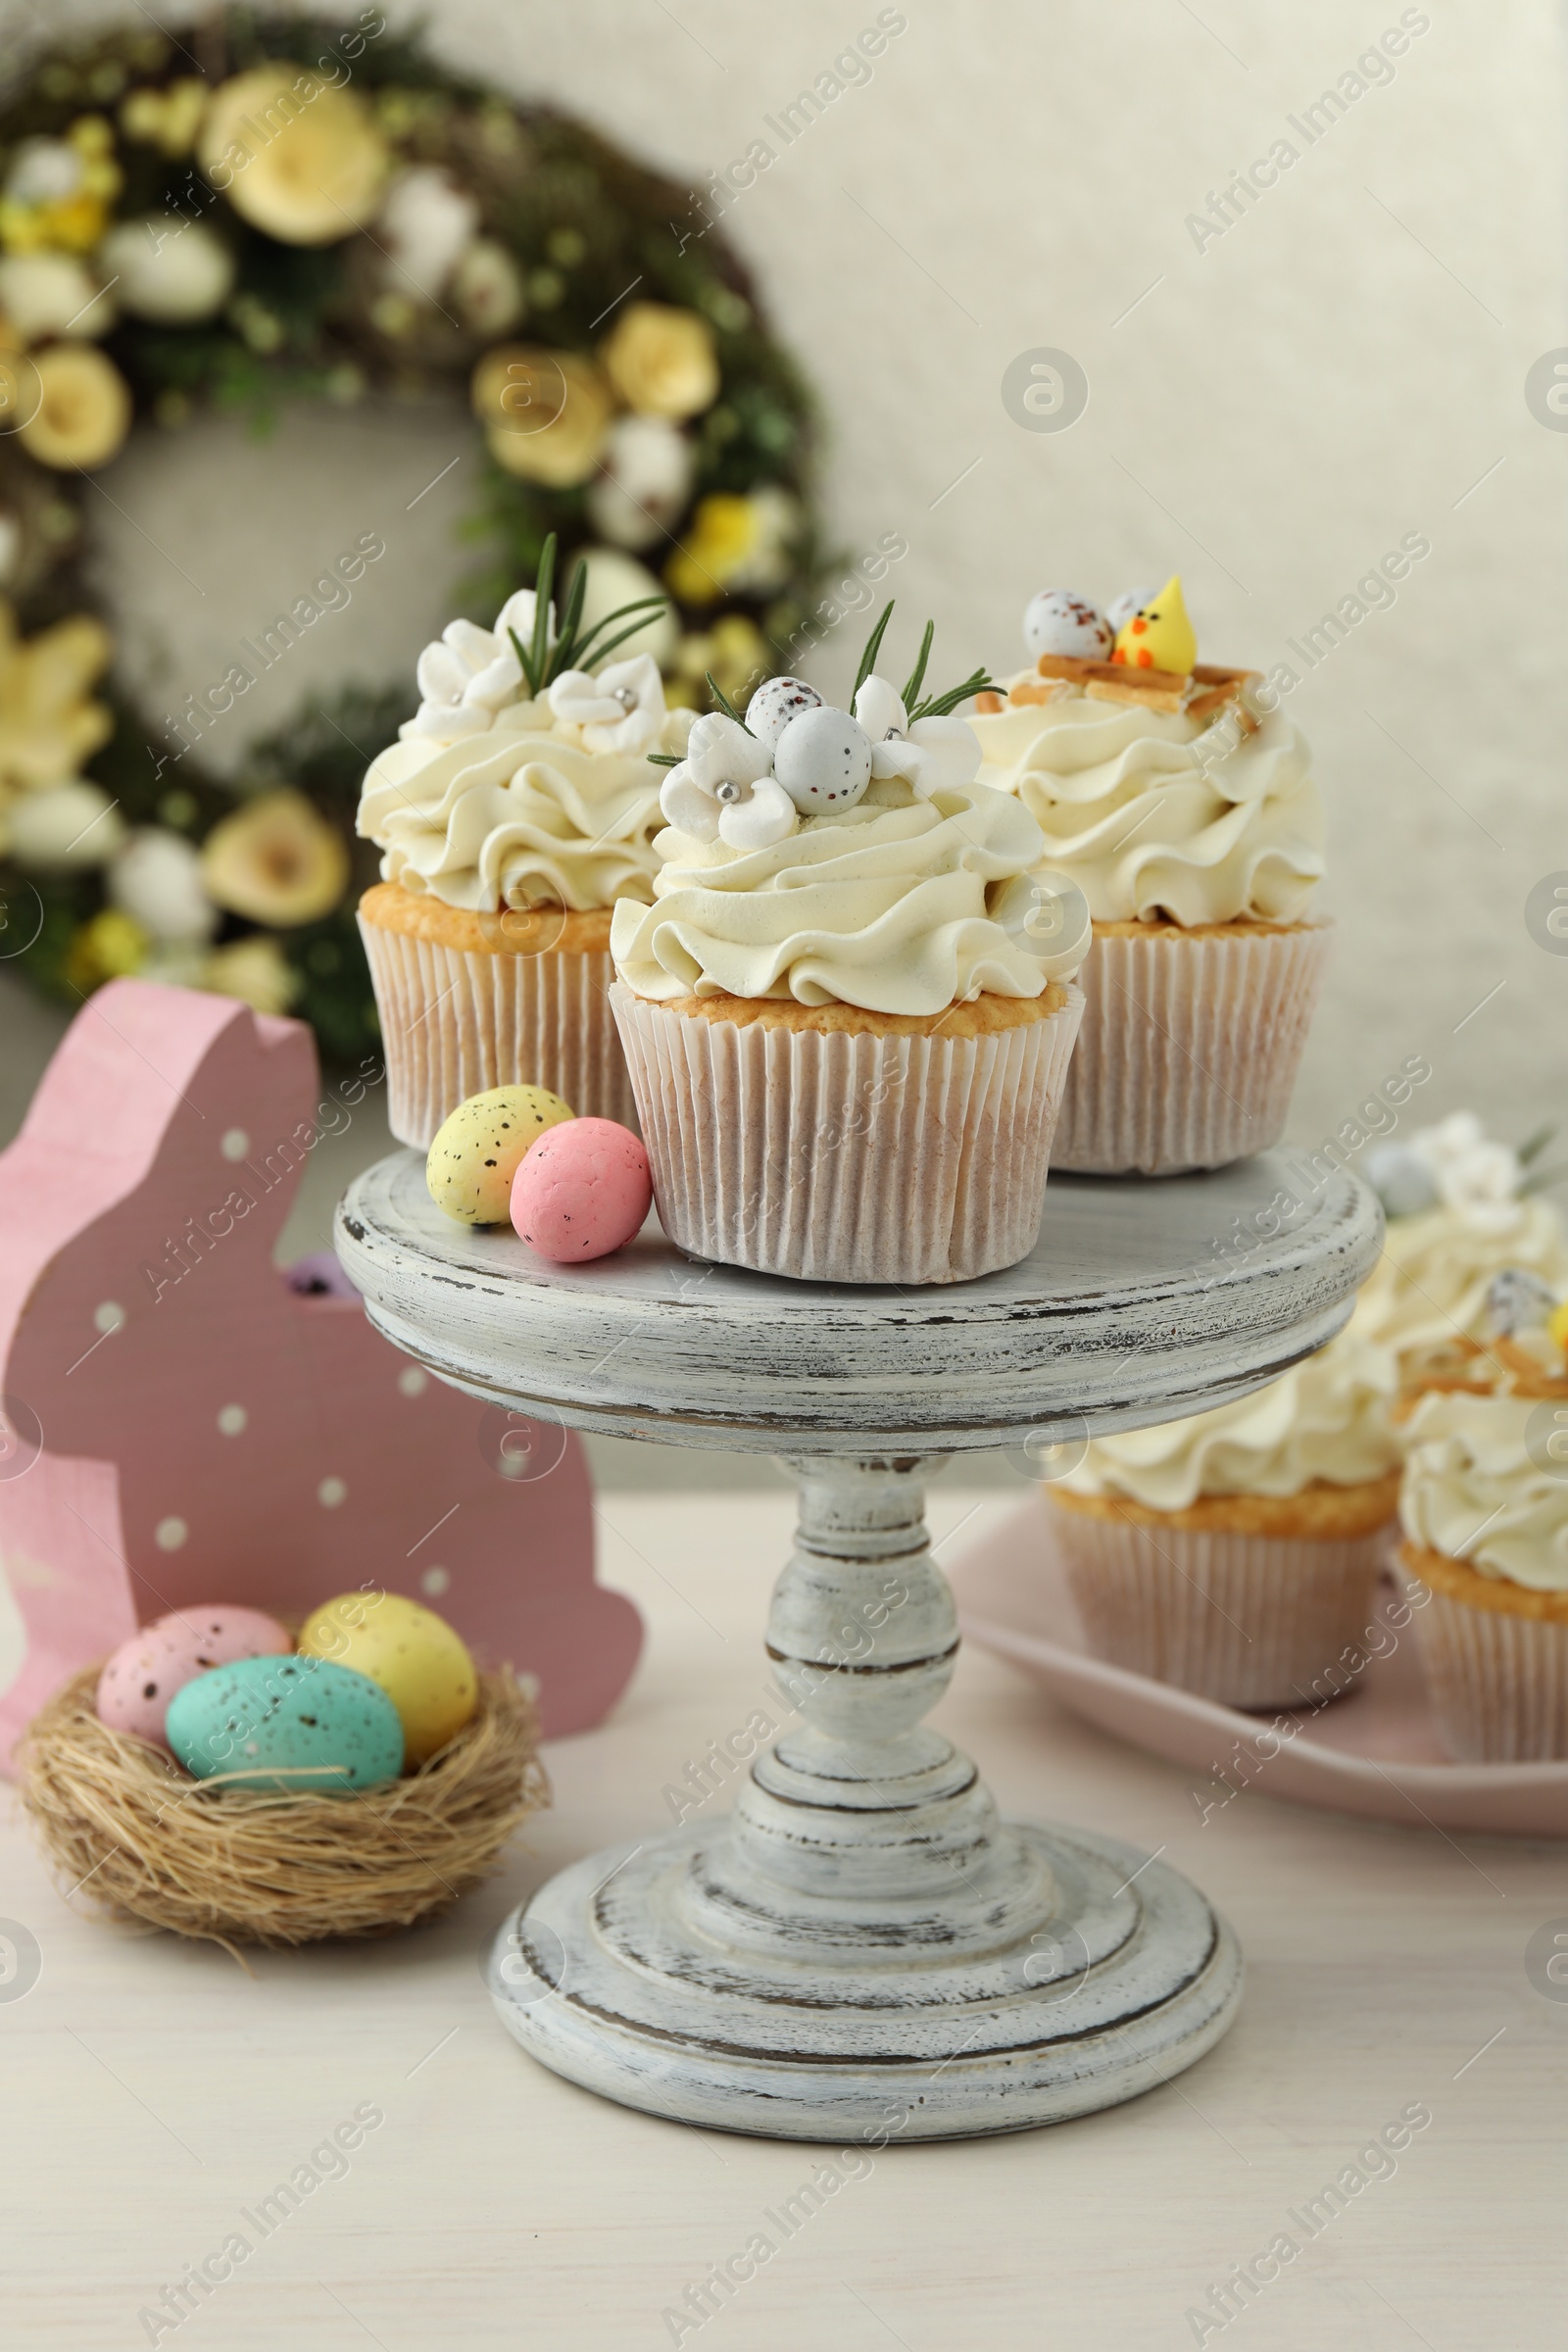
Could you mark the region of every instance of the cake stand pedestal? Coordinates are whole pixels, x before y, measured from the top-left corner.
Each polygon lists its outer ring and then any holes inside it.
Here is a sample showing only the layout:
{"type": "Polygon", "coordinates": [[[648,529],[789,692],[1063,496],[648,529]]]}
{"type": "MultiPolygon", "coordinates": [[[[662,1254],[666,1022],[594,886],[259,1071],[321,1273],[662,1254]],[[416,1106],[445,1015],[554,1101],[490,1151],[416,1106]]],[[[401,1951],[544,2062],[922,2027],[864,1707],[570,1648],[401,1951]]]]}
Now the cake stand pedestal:
{"type": "Polygon", "coordinates": [[[1276,1152],[1213,1175],[1150,1184],[1053,1179],[1038,1248],[1020,1266],[967,1285],[904,1291],[797,1284],[683,1258],[652,1223],[626,1251],[582,1268],[548,1267],[508,1231],[460,1228],[429,1202],[419,1155],[407,1152],[357,1178],[338,1212],[337,1248],[378,1329],[445,1381],[542,1423],[782,1455],[801,1487],[798,1544],[774,1591],[766,1647],[794,1714],[774,1745],[758,1756],[732,1816],[587,1856],[550,1882],[499,1936],[488,1977],[498,2013],[526,2050],[559,2073],[621,2103],[695,2124],[791,2139],[928,2139],[1019,2130],[1105,2107],[1168,2079],[1213,2046],[1239,2005],[1242,1962],[1232,1931],[1182,1875],[1087,1831],[1002,1822],[971,1762],[923,1720],[948,1687],[958,1642],[951,1593],[926,1544],[922,1482],[956,1450],[1014,1447],[1024,1475],[1048,1476],[1093,1433],[1171,1418],[1253,1390],[1333,1335],[1377,1254],[1382,1219],[1365,1187],[1337,1175],[1281,1227],[1276,1205],[1294,1172],[1276,1152]]]}

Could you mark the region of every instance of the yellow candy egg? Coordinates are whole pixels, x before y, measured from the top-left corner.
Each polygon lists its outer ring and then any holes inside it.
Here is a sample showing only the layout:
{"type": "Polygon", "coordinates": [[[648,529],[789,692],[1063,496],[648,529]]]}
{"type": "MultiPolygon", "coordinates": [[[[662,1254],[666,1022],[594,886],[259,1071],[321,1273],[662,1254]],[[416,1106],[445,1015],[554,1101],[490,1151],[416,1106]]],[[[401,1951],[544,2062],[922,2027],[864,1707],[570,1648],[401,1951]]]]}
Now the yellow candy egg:
{"type": "Polygon", "coordinates": [[[299,1652],[334,1662],[375,1681],[393,1703],[403,1727],[407,1765],[415,1767],[441,1749],[471,1717],[477,1703],[477,1679],[471,1656],[460,1637],[439,1616],[412,1600],[380,1591],[360,1591],[341,1595],[317,1609],[300,1630],[299,1652]]]}
{"type": "Polygon", "coordinates": [[[476,1225],[509,1223],[512,1182],[517,1166],[529,1147],[546,1130],[574,1116],[568,1105],[549,1090],[531,1084],[496,1088],[466,1099],[441,1125],[429,1149],[426,1175],[431,1198],[444,1212],[456,1220],[476,1225]]]}
{"type": "Polygon", "coordinates": [[[1547,1322],[1547,1333],[1552,1343],[1568,1356],[1568,1301],[1564,1301],[1554,1308],[1547,1322]]]}

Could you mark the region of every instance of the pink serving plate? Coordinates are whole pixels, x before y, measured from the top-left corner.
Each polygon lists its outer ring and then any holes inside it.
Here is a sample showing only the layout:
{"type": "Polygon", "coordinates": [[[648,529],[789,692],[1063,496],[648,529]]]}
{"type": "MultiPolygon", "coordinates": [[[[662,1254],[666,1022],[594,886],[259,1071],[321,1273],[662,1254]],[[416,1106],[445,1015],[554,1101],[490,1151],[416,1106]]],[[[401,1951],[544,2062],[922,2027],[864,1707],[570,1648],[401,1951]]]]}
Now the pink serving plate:
{"type": "MultiPolygon", "coordinates": [[[[1218,1807],[1249,1787],[1276,1798],[1418,1827],[1568,1838],[1568,1762],[1464,1765],[1447,1759],[1438,1738],[1411,1631],[1386,1635],[1396,1645],[1369,1666],[1354,1691],[1319,1709],[1266,1716],[1247,1714],[1091,1657],[1054,1546],[1045,1499],[1037,1497],[1001,1520],[950,1571],[963,1636],[1017,1664],[1067,1706],[1102,1728],[1195,1772],[1200,1802],[1218,1807]]],[[[1377,1618],[1395,1596],[1391,1585],[1378,1595],[1377,1618]]]]}

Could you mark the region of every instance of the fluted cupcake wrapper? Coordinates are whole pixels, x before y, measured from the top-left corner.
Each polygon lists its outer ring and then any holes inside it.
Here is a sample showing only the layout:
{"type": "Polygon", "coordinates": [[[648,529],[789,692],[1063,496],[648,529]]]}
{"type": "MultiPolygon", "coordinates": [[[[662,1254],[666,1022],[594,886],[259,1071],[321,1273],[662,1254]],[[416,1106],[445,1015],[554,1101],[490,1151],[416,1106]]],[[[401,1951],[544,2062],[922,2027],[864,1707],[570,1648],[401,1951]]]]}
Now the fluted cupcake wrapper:
{"type": "Polygon", "coordinates": [[[360,918],[379,1013],[388,1082],[388,1118],[393,1134],[406,1145],[426,1149],[446,1116],[469,1096],[506,1084],[539,1084],[558,1094],[577,1115],[609,1118],[636,1129],[635,1103],[608,996],[614,972],[608,951],[570,952],[551,948],[532,955],[470,951],[444,946],[360,918]]]}
{"type": "Polygon", "coordinates": [[[1568,1626],[1473,1606],[1433,1589],[1404,1567],[1402,1573],[1430,1696],[1445,1745],[1457,1761],[1500,1763],[1568,1760],[1568,1626]]]}
{"type": "Polygon", "coordinates": [[[693,1255],[812,1281],[902,1285],[962,1281],[1018,1262],[1037,1240],[1055,1119],[1083,1002],[1075,987],[1060,1009],[1037,1021],[975,1038],[835,1032],[706,1020],[644,1000],[618,981],[612,993],[650,1159],[660,1218],[671,1241],[693,1255]]]}
{"type": "Polygon", "coordinates": [[[1091,1653],[1102,1661],[1240,1708],[1294,1708],[1320,1703],[1349,1688],[1362,1661],[1387,1528],[1352,1538],[1310,1538],[1185,1528],[1165,1523],[1152,1529],[1124,1519],[1107,1519],[1064,1507],[1052,1509],[1052,1527],[1091,1653]]]}
{"type": "Polygon", "coordinates": [[[1054,1150],[1054,1162],[1062,1172],[1166,1174],[1226,1164],[1275,1144],[1284,1130],[1294,1085],[1328,956],[1332,927],[1326,923],[1282,932],[1182,933],[1152,929],[1147,937],[1098,931],[1079,978],[1088,1001],[1054,1150]]]}

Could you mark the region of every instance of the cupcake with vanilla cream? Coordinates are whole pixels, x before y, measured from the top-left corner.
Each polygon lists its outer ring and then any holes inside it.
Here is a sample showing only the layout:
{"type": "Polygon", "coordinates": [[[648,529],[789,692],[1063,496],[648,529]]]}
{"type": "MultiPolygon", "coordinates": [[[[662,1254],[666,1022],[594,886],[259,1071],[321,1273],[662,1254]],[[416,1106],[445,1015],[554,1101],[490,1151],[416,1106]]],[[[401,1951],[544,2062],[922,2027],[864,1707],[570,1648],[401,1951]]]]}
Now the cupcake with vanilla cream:
{"type": "Polygon", "coordinates": [[[921,700],[925,654],[903,693],[872,669],[887,612],[862,662],[852,712],[831,709],[802,680],[771,679],[746,710],[698,719],[685,758],[665,778],[653,903],[619,905],[611,935],[617,981],[612,993],[665,1232],[692,1254],[817,1281],[922,1283],[963,1280],[1018,1261],[1036,1240],[1054,1125],[1083,1001],[1072,981],[1088,941],[1088,915],[1077,891],[1041,876],[1042,833],[1020,801],[975,782],[980,748],[956,710],[981,680],[921,700]]]}
{"type": "Polygon", "coordinates": [[[1544,1133],[1518,1151],[1487,1135],[1476,1115],[1460,1110],[1403,1140],[1381,1144],[1366,1155],[1365,1173],[1382,1200],[1388,1221],[1384,1253],[1358,1298],[1358,1320],[1396,1353],[1405,1393],[1459,1386],[1492,1391],[1509,1387],[1506,1343],[1517,1340],[1540,1354],[1550,1310],[1568,1291],[1568,1235],[1557,1207],[1531,1186],[1538,1180],[1535,1165],[1548,1139],[1544,1133]]]}
{"type": "Polygon", "coordinates": [[[1024,633],[1033,665],[981,703],[974,724],[983,748],[982,780],[1017,796],[1044,831],[1048,865],[1081,888],[1093,916],[1094,944],[1082,973],[1087,1006],[1054,1153],[1058,1167],[1089,1172],[1164,1174],[1232,1162],[1279,1140],[1325,965],[1331,927],[1312,908],[1323,867],[1324,816],[1300,733],[1278,706],[1264,715],[1262,681],[1251,672],[1200,664],[1177,579],[1157,593],[1134,591],[1103,615],[1085,598],[1047,590],[1029,606],[1024,633]]]}
{"type": "Polygon", "coordinates": [[[425,1149],[449,1112],[466,1098],[506,1084],[542,1084],[581,1114],[634,1123],[630,1087],[609,1004],[611,911],[620,898],[652,898],[661,775],[648,754],[682,750],[693,713],[667,710],[660,671],[650,656],[605,659],[646,622],[649,600],[581,629],[586,568],[579,565],[559,625],[550,600],[555,541],[542,557],[538,588],[511,597],[491,631],[458,619],[419,658],[420,709],[370,765],[362,788],[357,829],[380,848],[382,881],[364,896],[358,912],[381,1018],[392,1131],[405,1143],[425,1149]]]}
{"type": "Polygon", "coordinates": [[[1511,1762],[1568,1759],[1568,1381],[1562,1377],[1559,1349],[1557,1375],[1516,1382],[1513,1394],[1429,1393],[1419,1399],[1406,1427],[1407,1454],[1399,1504],[1404,1536],[1400,1556],[1430,1695],[1446,1746],[1461,1761],[1511,1762]]]}
{"type": "Polygon", "coordinates": [[[1397,1498],[1399,1448],[1389,1418],[1397,1384],[1394,1360],[1353,1320],[1335,1340],[1258,1393],[1174,1422],[1091,1441],[1080,1463],[1043,1491],[1091,1653],[1107,1662],[1244,1709],[1309,1705],[1344,1689],[1352,1676],[1345,1661],[1367,1630],[1374,1587],[1397,1498]]]}

